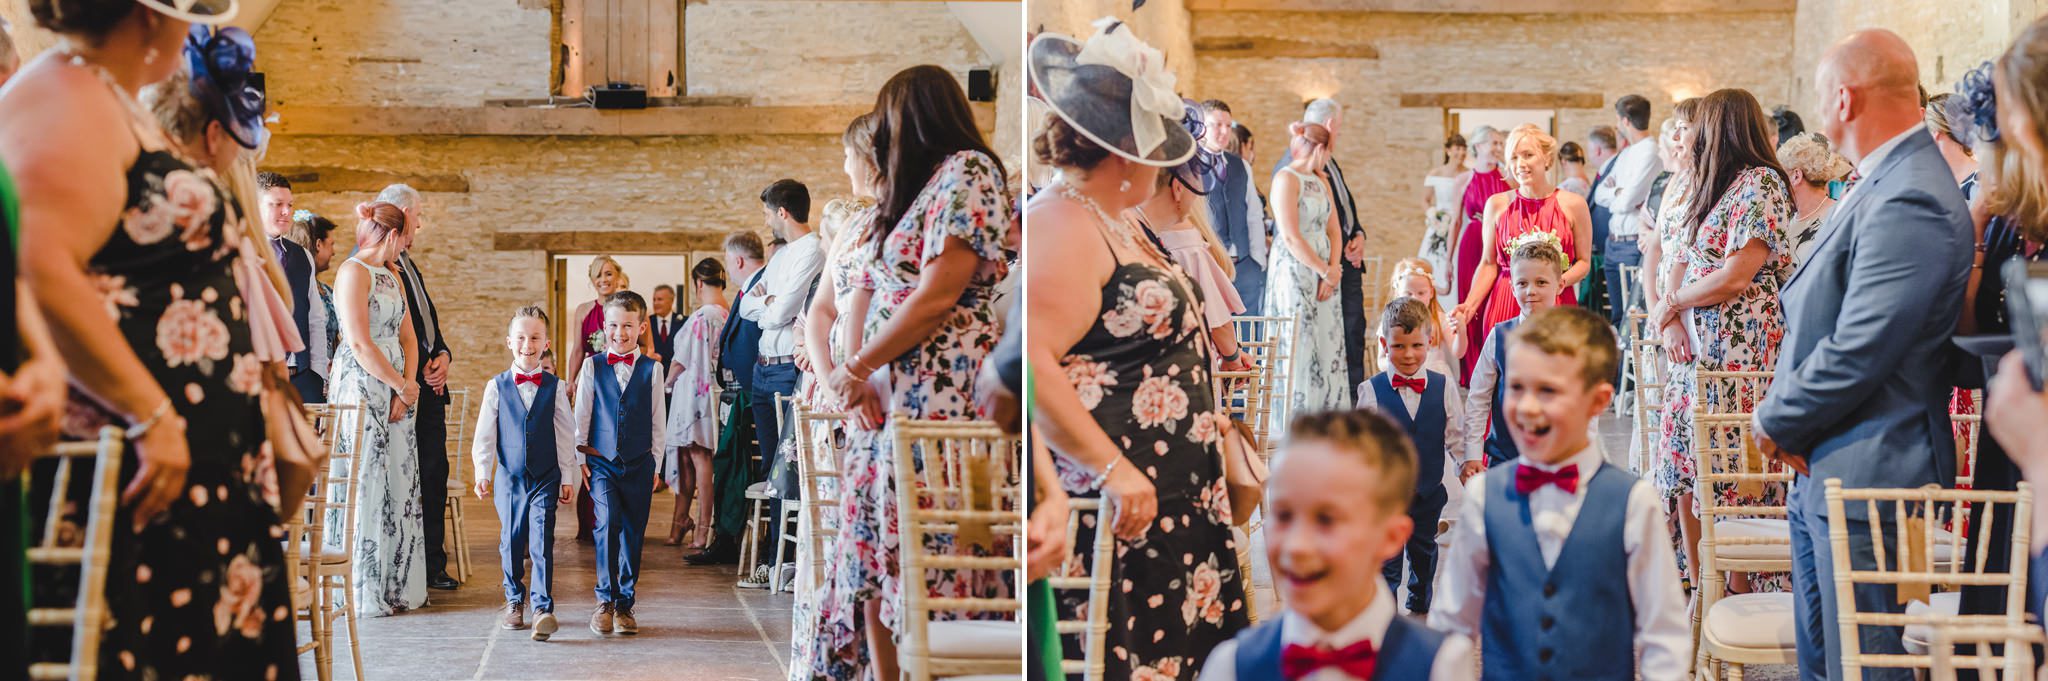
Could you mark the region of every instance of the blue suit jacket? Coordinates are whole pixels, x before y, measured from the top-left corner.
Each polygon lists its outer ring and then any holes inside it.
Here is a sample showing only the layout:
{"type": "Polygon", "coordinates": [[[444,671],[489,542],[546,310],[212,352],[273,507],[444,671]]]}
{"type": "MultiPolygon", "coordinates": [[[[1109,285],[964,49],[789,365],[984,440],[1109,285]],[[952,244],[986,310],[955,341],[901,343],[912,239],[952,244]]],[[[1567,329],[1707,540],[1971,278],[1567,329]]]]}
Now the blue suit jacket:
{"type": "Polygon", "coordinates": [[[1964,198],[1928,133],[1917,131],[1902,141],[1829,216],[1809,257],[1781,293],[1787,324],[1774,381],[1757,415],[1765,431],[1787,451],[1808,456],[1813,481],[1840,477],[1846,487],[1909,488],[1932,483],[1953,485],[1956,458],[1947,409],[1950,390],[1941,357],[1957,323],[1972,253],[1972,225],[1964,198]]]}

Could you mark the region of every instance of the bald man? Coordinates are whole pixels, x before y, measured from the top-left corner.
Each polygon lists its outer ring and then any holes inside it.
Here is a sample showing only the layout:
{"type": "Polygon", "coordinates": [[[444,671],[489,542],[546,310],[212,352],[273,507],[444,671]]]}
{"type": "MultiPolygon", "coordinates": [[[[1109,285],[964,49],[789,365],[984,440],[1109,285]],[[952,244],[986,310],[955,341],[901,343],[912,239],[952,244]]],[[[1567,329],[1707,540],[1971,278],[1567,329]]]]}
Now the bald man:
{"type": "MultiPolygon", "coordinates": [[[[1842,678],[1841,643],[1823,481],[1839,477],[1846,488],[1916,488],[1931,483],[1953,485],[1956,458],[1947,414],[1948,384],[1940,359],[1956,324],[1971,260],[1972,228],[1965,200],[1920,118],[1917,62],[1909,45],[1888,30],[1856,32],[1829,48],[1815,76],[1821,107],[1818,123],[1862,178],[1829,216],[1806,263],[1789,280],[1781,295],[1787,323],[1774,382],[1754,418],[1754,435],[1761,450],[1801,471],[1789,502],[1798,654],[1802,679],[1842,678]]],[[[1869,514],[1858,503],[1847,508],[1852,566],[1864,570],[1874,565],[1869,514]]],[[[1865,627],[1859,641],[1862,653],[1903,653],[1898,629],[1865,627]]],[[[1891,587],[1858,586],[1854,593],[1859,611],[1901,611],[1891,587]]],[[[1864,670],[1866,679],[1911,679],[1907,670],[1864,670]]],[[[1886,506],[1877,520],[1888,538],[1897,536],[1886,506]]]]}

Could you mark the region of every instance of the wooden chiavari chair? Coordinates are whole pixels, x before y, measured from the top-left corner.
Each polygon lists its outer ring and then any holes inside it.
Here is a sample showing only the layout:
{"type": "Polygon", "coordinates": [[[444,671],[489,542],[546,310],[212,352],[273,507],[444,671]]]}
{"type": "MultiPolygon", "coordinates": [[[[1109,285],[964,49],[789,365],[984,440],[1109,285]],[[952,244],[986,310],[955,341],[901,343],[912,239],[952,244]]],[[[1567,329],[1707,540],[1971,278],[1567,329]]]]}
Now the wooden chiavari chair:
{"type": "Polygon", "coordinates": [[[327,680],[332,676],[332,636],[336,619],[346,619],[355,677],[363,678],[360,638],[357,634],[354,570],[357,529],[355,519],[357,482],[360,477],[361,458],[356,451],[367,434],[366,412],[357,405],[308,405],[324,440],[330,442],[330,457],[323,475],[310,490],[307,506],[308,524],[316,526],[308,534],[308,539],[319,539],[300,548],[304,573],[312,587],[314,613],[308,614],[321,621],[315,625],[322,632],[327,680]],[[352,437],[344,441],[340,435],[345,433],[352,437]]]}
{"type": "Polygon", "coordinates": [[[2033,669],[2032,648],[2044,643],[2043,630],[2036,626],[1973,626],[1944,622],[1932,624],[1931,668],[1929,678],[1933,681],[1956,681],[1958,668],[1956,657],[1967,645],[1971,657],[1975,658],[1977,664],[1963,667],[1975,671],[1978,679],[1985,681],[2030,681],[2035,677],[2027,672],[2033,669]],[[2006,674],[1991,646],[1999,646],[2021,659],[2013,666],[2022,671],[2018,675],[2006,674]]]}
{"type": "MultiPolygon", "coordinates": [[[[46,517],[36,544],[28,549],[28,563],[34,567],[78,570],[77,599],[67,608],[30,607],[27,617],[30,628],[72,628],[71,658],[64,663],[40,662],[29,665],[29,677],[37,681],[96,678],[100,644],[106,617],[105,583],[118,500],[124,441],[122,430],[110,427],[101,429],[98,440],[60,443],[36,457],[56,459],[46,517]],[[80,489],[72,483],[76,460],[90,460],[90,484],[80,489]],[[88,494],[83,500],[70,498],[78,490],[88,494]]],[[[18,582],[8,588],[22,588],[18,582]]]]}
{"type": "Polygon", "coordinates": [[[463,464],[469,457],[468,444],[471,438],[469,389],[448,389],[449,406],[446,415],[447,431],[448,478],[446,484],[446,502],[444,509],[445,542],[455,567],[457,580],[466,583],[470,580],[472,568],[463,502],[470,492],[474,473],[463,475],[463,464]]]}
{"type": "Polygon", "coordinates": [[[1021,598],[934,597],[929,591],[930,572],[980,573],[996,579],[1009,572],[1012,584],[1023,585],[1023,464],[1021,450],[992,423],[981,421],[923,421],[897,417],[892,424],[902,586],[904,606],[899,657],[904,675],[914,681],[970,675],[1016,675],[1024,672],[1018,642],[1024,638],[1021,598]],[[932,535],[949,535],[958,540],[979,532],[994,546],[1009,552],[1002,556],[972,556],[960,540],[950,554],[934,554],[925,539],[932,535]],[[1001,613],[1009,620],[933,620],[935,613],[962,615],[1001,613]]]}
{"type": "Polygon", "coordinates": [[[842,413],[811,412],[804,404],[797,404],[794,411],[799,472],[802,482],[799,534],[804,541],[800,544],[799,575],[795,590],[800,598],[822,583],[832,543],[838,534],[838,510],[842,503],[838,467],[846,418],[842,413]]]}
{"type": "MultiPolygon", "coordinates": [[[[332,632],[329,620],[322,616],[321,590],[317,589],[310,571],[329,530],[326,524],[327,493],[326,482],[331,475],[334,461],[331,456],[319,464],[314,483],[307,491],[307,499],[300,512],[287,520],[287,551],[291,554],[288,569],[293,587],[295,618],[308,623],[309,638],[298,646],[298,653],[315,652],[316,676],[322,681],[333,679],[332,632]]],[[[331,453],[335,451],[338,436],[337,417],[342,414],[354,414],[358,407],[348,404],[306,404],[306,408],[322,447],[331,453]]]]}
{"type": "Polygon", "coordinates": [[[1734,410],[1743,398],[1761,402],[1774,374],[1767,372],[1701,372],[1696,377],[1692,413],[1692,447],[1697,479],[1694,495],[1700,505],[1699,606],[1693,613],[1697,671],[1713,678],[1740,678],[1746,665],[1796,663],[1792,594],[1786,593],[1724,594],[1725,573],[1789,573],[1792,561],[1786,499],[1794,473],[1782,464],[1762,456],[1750,446],[1753,413],[1734,410]],[[1724,502],[1719,491],[1732,488],[1741,496],[1767,496],[1776,491],[1774,502],[1751,498],[1738,503],[1724,502]],[[1705,407],[1702,395],[1719,393],[1717,409],[1705,407]]]}

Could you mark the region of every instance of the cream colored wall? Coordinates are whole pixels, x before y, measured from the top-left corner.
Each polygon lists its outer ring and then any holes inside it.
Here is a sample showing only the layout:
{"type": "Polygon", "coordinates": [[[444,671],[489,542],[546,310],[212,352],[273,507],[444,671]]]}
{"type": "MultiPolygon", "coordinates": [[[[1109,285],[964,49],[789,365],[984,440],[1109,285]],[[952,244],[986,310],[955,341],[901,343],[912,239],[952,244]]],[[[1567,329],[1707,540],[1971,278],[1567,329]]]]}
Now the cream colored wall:
{"type": "Polygon", "coordinates": [[[2017,33],[2048,9],[2048,3],[2035,0],[1799,0],[1796,19],[1796,40],[1793,64],[1795,98],[1802,116],[1818,110],[1817,94],[1813,91],[1813,74],[1820,57],[1829,45],[1854,31],[1866,28],[1884,28],[1896,32],[1912,46],[1920,63],[1921,83],[1931,93],[1950,91],[1958,77],[1972,67],[2003,52],[2017,33]]]}

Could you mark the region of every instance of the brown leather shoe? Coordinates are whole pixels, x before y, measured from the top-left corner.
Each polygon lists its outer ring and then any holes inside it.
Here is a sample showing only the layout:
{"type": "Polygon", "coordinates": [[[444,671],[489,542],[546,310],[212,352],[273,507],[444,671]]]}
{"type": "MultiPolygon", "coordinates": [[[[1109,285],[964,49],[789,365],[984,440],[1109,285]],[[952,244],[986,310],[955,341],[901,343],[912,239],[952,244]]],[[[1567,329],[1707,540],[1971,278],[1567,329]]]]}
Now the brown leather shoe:
{"type": "Polygon", "coordinates": [[[613,633],[624,635],[634,635],[638,634],[637,621],[629,607],[617,609],[614,624],[613,633]]]}
{"type": "Polygon", "coordinates": [[[512,630],[525,629],[527,625],[524,615],[524,604],[519,602],[508,602],[505,606],[503,620],[501,625],[503,629],[512,630]]]}
{"type": "Polygon", "coordinates": [[[601,636],[612,632],[614,625],[614,606],[609,603],[602,603],[593,614],[590,621],[590,629],[601,636]]]}
{"type": "Polygon", "coordinates": [[[558,630],[558,624],[555,615],[551,612],[543,612],[538,614],[531,636],[534,641],[546,641],[558,630]]]}

